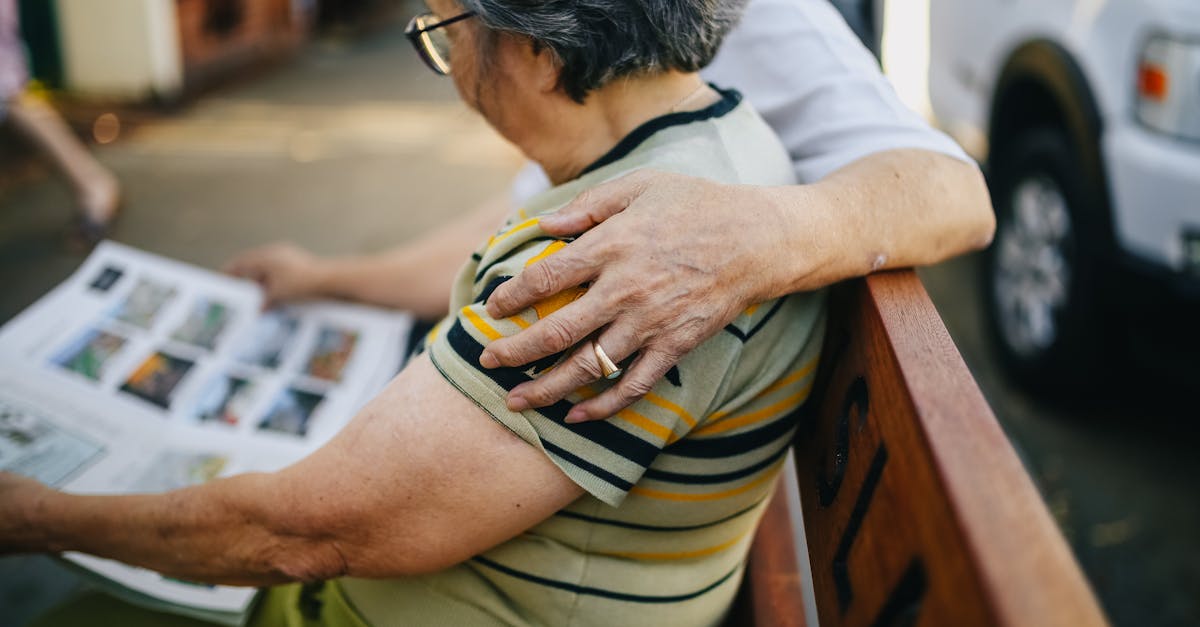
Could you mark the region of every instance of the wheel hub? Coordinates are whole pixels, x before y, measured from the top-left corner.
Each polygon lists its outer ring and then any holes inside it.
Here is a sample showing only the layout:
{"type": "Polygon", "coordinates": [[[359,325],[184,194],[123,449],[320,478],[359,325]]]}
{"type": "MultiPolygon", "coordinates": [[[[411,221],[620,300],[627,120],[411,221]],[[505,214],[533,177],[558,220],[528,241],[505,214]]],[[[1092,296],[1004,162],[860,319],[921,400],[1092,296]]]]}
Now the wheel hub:
{"type": "Polygon", "coordinates": [[[996,263],[994,269],[994,289],[1001,329],[1007,343],[1019,354],[1030,356],[1050,348],[1059,336],[1058,315],[1067,302],[1071,272],[1067,251],[1072,235],[1072,228],[1068,205],[1059,185],[1047,176],[1027,178],[1014,187],[1011,202],[1011,219],[1002,225],[997,235],[996,263]]]}

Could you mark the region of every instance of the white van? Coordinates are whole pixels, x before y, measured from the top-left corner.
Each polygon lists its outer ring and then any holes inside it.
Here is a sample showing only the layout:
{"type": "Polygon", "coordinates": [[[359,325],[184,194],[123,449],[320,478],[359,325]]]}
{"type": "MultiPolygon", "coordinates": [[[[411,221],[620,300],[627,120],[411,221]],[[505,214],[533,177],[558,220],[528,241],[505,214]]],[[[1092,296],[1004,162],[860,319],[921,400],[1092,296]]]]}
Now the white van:
{"type": "Polygon", "coordinates": [[[983,281],[990,326],[1007,367],[1025,382],[1045,387],[1125,366],[1118,361],[1129,329],[1136,328],[1176,344],[1195,340],[1200,330],[1200,0],[930,0],[930,97],[937,123],[986,166],[999,222],[995,242],[988,252],[983,281]]]}

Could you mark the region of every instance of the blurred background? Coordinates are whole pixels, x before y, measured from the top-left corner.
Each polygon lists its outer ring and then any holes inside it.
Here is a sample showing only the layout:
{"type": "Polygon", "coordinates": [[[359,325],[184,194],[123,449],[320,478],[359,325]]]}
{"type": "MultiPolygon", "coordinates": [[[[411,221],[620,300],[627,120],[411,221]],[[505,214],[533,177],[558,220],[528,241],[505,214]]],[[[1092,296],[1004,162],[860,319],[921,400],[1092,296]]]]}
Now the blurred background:
{"type": "MultiPolygon", "coordinates": [[[[986,166],[1001,226],[991,251],[921,271],[945,322],[1116,626],[1200,625],[1200,408],[1200,308],[1200,4],[1192,0],[834,0],[852,27],[878,57],[907,103],[934,120],[986,166]]],[[[427,71],[401,33],[418,2],[391,0],[20,0],[21,24],[32,77],[22,97],[55,107],[71,132],[120,183],[119,215],[110,237],[134,246],[213,269],[245,247],[285,239],[326,254],[377,250],[403,242],[506,188],[522,159],[458,102],[451,83],[427,71]]],[[[7,321],[71,273],[88,253],[77,237],[78,189],[10,123],[0,125],[0,320],[7,321]]],[[[48,559],[0,558],[0,623],[20,625],[77,589],[81,581],[48,559]]]]}

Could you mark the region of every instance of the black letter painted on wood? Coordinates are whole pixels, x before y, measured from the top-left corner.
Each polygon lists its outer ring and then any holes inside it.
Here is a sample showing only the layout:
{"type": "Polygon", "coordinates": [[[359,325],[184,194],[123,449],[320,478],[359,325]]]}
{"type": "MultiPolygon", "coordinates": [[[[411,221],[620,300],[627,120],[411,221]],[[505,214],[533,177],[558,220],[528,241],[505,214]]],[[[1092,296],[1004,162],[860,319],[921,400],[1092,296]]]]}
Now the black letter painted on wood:
{"type": "Polygon", "coordinates": [[[819,502],[822,507],[828,507],[836,499],[845,475],[849,451],[849,432],[851,411],[857,407],[858,422],[860,426],[866,420],[869,403],[869,394],[866,380],[860,376],[853,382],[849,388],[835,427],[832,476],[826,478],[826,468],[829,464],[828,458],[824,459],[818,468],[817,485],[819,502]]]}
{"type": "Polygon", "coordinates": [[[921,557],[914,557],[891,592],[872,625],[876,627],[909,627],[916,624],[927,587],[927,574],[921,557]]]}
{"type": "Polygon", "coordinates": [[[859,495],[856,500],[848,522],[837,548],[832,565],[833,575],[840,609],[844,614],[853,597],[848,566],[848,555],[864,519],[888,458],[887,446],[881,442],[875,452],[859,495]]]}

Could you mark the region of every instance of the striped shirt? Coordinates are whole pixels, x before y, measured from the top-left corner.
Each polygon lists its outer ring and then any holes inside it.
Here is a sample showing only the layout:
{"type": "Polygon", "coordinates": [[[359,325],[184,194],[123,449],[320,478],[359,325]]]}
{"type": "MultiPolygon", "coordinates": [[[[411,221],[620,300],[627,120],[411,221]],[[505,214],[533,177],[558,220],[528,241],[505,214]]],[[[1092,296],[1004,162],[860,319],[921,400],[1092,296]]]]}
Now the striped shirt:
{"type": "Polygon", "coordinates": [[[434,364],[447,380],[514,433],[540,450],[587,492],[579,500],[523,534],[460,565],[432,575],[384,581],[342,580],[340,584],[351,602],[371,624],[707,625],[719,622],[733,599],[751,538],[794,434],[797,412],[811,388],[823,332],[823,293],[793,295],[754,306],[682,360],[645,398],[609,420],[568,426],[563,420],[574,402],[600,392],[607,383],[596,383],[549,407],[521,412],[509,412],[504,401],[507,391],[555,365],[558,355],[521,368],[481,369],[477,359],[487,343],[516,333],[576,298],[580,290],[554,297],[514,317],[495,321],[487,315],[484,304],[495,287],[566,245],[538,228],[538,217],[559,208],[584,189],[633,170],[649,167],[733,183],[768,185],[794,182],[789,157],[761,118],[734,92],[722,92],[722,100],[704,110],[663,116],[640,127],[578,178],[531,199],[461,270],[452,295],[451,314],[431,332],[426,344],[434,364]]]}

